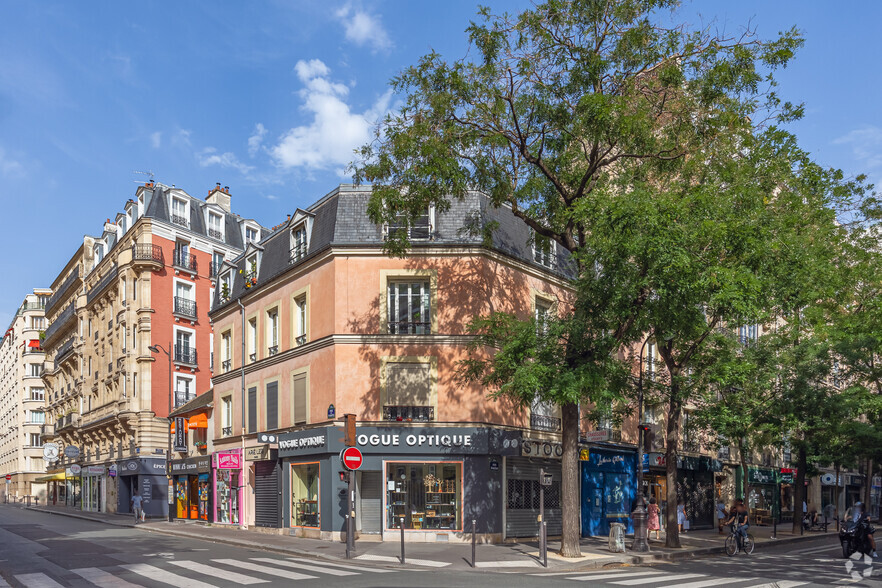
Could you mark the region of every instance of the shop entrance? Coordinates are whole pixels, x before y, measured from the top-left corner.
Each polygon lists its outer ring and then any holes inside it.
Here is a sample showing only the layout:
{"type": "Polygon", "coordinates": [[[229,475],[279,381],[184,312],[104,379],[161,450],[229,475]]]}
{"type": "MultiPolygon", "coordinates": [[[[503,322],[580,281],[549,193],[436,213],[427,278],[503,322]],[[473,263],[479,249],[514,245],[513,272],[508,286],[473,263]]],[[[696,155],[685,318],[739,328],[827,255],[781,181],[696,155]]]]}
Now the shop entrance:
{"type": "Polygon", "coordinates": [[[377,534],[381,533],[382,519],[383,477],[381,471],[364,471],[357,474],[359,505],[357,516],[358,530],[363,533],[370,534],[377,534]]]}
{"type": "Polygon", "coordinates": [[[538,537],[538,523],[540,490],[539,483],[539,470],[543,469],[552,475],[552,485],[545,488],[544,495],[544,510],[547,533],[550,537],[559,536],[562,532],[562,513],[560,505],[561,462],[557,460],[544,460],[532,458],[506,458],[506,486],[505,537],[538,537]]]}

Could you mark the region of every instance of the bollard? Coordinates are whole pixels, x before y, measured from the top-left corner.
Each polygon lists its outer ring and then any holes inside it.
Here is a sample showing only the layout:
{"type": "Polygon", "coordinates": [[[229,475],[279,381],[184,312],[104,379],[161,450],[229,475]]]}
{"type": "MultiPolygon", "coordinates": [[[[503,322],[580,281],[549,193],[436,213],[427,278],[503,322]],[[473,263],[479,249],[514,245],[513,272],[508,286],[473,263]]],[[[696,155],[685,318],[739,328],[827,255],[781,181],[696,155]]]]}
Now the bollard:
{"type": "Polygon", "coordinates": [[[824,516],[824,532],[827,533],[828,529],[828,522],[826,514],[824,516]]]}
{"type": "Polygon", "coordinates": [[[404,521],[405,521],[404,517],[400,517],[401,541],[401,555],[400,559],[402,565],[405,564],[405,544],[404,521]]]}
{"type": "Polygon", "coordinates": [[[476,521],[474,518],[472,521],[472,558],[471,567],[474,568],[476,567],[476,521]]]}
{"type": "Polygon", "coordinates": [[[542,541],[542,551],[543,567],[547,567],[547,523],[543,520],[541,525],[542,541]]]}
{"type": "Polygon", "coordinates": [[[777,527],[777,517],[773,519],[773,528],[772,539],[777,539],[776,533],[777,527]]]}

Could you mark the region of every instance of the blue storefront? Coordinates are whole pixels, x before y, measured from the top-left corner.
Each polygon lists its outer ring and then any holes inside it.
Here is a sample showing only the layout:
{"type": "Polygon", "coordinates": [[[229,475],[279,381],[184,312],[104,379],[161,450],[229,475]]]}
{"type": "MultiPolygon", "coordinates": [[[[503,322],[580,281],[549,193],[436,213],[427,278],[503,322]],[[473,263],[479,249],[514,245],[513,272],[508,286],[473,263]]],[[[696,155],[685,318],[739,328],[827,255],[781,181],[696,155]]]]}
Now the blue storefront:
{"type": "Polygon", "coordinates": [[[587,459],[581,460],[582,528],[582,536],[608,535],[611,522],[619,522],[625,525],[627,534],[634,531],[630,515],[636,489],[636,456],[634,451],[592,447],[588,451],[587,459]]]}

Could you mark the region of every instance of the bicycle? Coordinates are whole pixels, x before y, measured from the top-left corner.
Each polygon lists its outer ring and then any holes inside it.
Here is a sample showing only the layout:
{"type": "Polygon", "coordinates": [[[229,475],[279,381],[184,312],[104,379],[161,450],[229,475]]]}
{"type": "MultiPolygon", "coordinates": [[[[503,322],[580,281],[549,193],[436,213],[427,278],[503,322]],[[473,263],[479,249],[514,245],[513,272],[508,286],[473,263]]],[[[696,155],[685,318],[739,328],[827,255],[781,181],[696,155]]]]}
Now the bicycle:
{"type": "MultiPolygon", "coordinates": [[[[736,531],[736,527],[734,524],[730,526],[730,534],[725,541],[725,550],[728,556],[732,556],[739,552],[739,537],[736,531]]],[[[748,533],[743,539],[740,550],[749,555],[754,551],[755,543],[753,535],[748,533]]]]}

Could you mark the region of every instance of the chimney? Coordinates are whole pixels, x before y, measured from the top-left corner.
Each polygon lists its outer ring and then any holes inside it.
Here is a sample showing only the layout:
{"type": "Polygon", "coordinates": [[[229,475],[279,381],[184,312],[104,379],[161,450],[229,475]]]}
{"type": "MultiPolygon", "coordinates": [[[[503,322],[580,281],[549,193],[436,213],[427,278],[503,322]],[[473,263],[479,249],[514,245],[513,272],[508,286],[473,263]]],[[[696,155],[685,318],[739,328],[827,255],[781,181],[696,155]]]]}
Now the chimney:
{"type": "Polygon", "coordinates": [[[206,202],[210,204],[215,204],[219,206],[227,212],[231,212],[231,198],[229,194],[229,188],[227,187],[221,188],[221,183],[217,181],[216,187],[210,190],[206,199],[206,202]]]}

